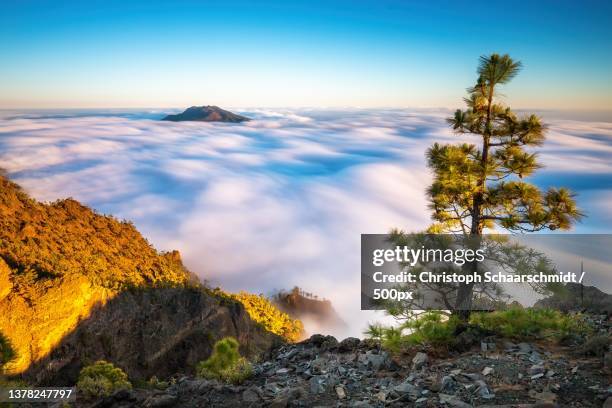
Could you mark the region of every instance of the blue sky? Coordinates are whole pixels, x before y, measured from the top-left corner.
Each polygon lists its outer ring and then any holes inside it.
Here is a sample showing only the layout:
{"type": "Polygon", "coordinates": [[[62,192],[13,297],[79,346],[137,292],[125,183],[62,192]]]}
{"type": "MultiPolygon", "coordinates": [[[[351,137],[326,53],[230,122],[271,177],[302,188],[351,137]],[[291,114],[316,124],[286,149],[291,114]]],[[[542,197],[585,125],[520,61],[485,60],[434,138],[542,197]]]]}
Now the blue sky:
{"type": "Polygon", "coordinates": [[[45,2],[13,1],[0,5],[0,108],[127,107],[180,107],[196,104],[215,104],[226,106],[364,106],[459,107],[465,88],[474,81],[478,55],[496,51],[508,54],[524,62],[525,70],[503,91],[511,105],[524,108],[612,109],[612,48],[612,6],[607,2],[567,2],[561,1],[521,2],[417,2],[383,1],[233,2],[133,1],[45,2]]]}

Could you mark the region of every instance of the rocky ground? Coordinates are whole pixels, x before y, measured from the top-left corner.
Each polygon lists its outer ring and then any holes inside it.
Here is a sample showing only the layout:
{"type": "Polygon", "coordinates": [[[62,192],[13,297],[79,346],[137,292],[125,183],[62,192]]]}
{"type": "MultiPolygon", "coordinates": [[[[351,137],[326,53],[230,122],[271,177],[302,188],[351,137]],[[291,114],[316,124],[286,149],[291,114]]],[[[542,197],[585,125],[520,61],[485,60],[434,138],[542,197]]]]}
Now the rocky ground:
{"type": "Polygon", "coordinates": [[[479,343],[468,351],[457,353],[428,349],[392,356],[372,341],[348,338],[340,342],[330,336],[315,335],[302,343],[282,346],[274,351],[268,360],[255,365],[255,375],[243,385],[237,386],[188,377],[179,378],[165,390],[140,389],[120,392],[94,404],[95,407],[264,407],[465,407],[612,407],[612,392],[611,380],[612,355],[605,344],[606,357],[587,355],[591,351],[583,346],[559,346],[545,340],[517,343],[493,337],[479,339],[479,343]]]}

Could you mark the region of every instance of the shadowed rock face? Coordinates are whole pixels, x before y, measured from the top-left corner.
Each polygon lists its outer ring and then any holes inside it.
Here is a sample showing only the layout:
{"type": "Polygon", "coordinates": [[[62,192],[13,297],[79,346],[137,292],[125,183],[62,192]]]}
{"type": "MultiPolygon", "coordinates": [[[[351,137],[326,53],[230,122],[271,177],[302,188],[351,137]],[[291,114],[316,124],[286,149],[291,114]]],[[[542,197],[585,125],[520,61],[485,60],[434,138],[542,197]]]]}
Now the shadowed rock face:
{"type": "Polygon", "coordinates": [[[174,374],[192,372],[195,365],[209,356],[216,341],[225,336],[235,337],[241,343],[241,354],[252,357],[282,343],[280,338],[267,332],[261,327],[253,323],[241,304],[209,294],[200,288],[139,288],[124,291],[105,303],[93,308],[88,318],[80,321],[75,330],[64,337],[48,356],[30,366],[24,374],[26,379],[38,384],[68,385],[74,384],[83,365],[98,360],[111,361],[126,371],[131,378],[144,380],[154,376],[165,378],[174,374]]]}
{"type": "Polygon", "coordinates": [[[168,115],[161,120],[168,121],[192,121],[215,122],[219,122],[238,123],[250,120],[249,118],[239,115],[233,113],[215,106],[193,106],[185,110],[184,113],[168,115]]]}

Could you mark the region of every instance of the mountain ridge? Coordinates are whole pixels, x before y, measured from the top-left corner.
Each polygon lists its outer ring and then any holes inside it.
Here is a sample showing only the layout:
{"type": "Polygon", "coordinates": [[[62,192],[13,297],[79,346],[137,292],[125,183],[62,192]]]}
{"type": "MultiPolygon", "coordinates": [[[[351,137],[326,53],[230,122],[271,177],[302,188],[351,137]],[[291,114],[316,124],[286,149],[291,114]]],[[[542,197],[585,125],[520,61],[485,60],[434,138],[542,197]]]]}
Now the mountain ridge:
{"type": "Polygon", "coordinates": [[[16,184],[0,174],[0,334],[7,338],[16,356],[2,367],[5,373],[25,378],[32,382],[54,384],[73,381],[83,365],[99,359],[115,362],[133,378],[146,378],[152,375],[171,375],[173,370],[189,371],[197,361],[207,358],[216,340],[224,336],[236,336],[245,355],[255,356],[282,342],[281,338],[253,320],[241,302],[222,292],[209,289],[198,282],[196,277],[184,267],[178,251],[158,252],[136,229],[132,223],[99,214],[73,199],[58,200],[52,203],[41,203],[30,197],[16,184]]]}

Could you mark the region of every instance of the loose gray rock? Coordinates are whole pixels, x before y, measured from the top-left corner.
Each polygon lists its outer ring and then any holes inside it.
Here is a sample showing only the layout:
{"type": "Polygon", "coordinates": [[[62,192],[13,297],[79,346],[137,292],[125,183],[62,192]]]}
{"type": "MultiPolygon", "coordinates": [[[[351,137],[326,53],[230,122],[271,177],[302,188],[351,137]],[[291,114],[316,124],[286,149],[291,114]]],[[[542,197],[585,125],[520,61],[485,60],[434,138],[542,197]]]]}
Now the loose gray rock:
{"type": "Polygon", "coordinates": [[[177,397],[173,395],[169,394],[154,396],[148,399],[143,405],[148,408],[163,408],[170,407],[174,406],[177,399],[177,397]]]}
{"type": "Polygon", "coordinates": [[[347,352],[352,351],[359,347],[361,342],[361,340],[357,338],[353,337],[348,337],[341,341],[338,345],[338,350],[341,352],[347,352]]]}
{"type": "Polygon", "coordinates": [[[309,381],[311,393],[318,394],[324,393],[326,389],[325,384],[325,378],[322,376],[313,376],[309,381]]]}
{"type": "Polygon", "coordinates": [[[531,376],[540,374],[545,372],[545,369],[543,365],[537,364],[530,367],[530,369],[528,371],[531,376]]]}
{"type": "Polygon", "coordinates": [[[455,391],[457,389],[458,385],[454,378],[450,376],[444,376],[441,381],[439,391],[443,393],[451,393],[455,391]]]}
{"type": "Polygon", "coordinates": [[[242,396],[243,401],[248,402],[256,402],[260,400],[261,398],[262,392],[260,388],[255,386],[252,386],[243,391],[242,396]]]}
{"type": "Polygon", "coordinates": [[[473,408],[473,406],[461,400],[455,396],[441,393],[439,395],[438,393],[439,400],[441,404],[446,404],[452,407],[459,408],[473,408]]]}
{"type": "Polygon", "coordinates": [[[428,355],[422,352],[418,352],[414,357],[412,361],[412,368],[415,369],[419,369],[421,368],[428,363],[429,358],[428,355]]]}
{"type": "Polygon", "coordinates": [[[495,394],[490,391],[492,390],[490,390],[485,382],[481,380],[478,380],[474,383],[477,387],[476,391],[481,398],[487,399],[491,399],[495,397],[495,394]]]}
{"type": "Polygon", "coordinates": [[[494,368],[492,367],[485,367],[482,371],[482,375],[485,376],[491,375],[494,371],[494,368]]]}

